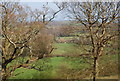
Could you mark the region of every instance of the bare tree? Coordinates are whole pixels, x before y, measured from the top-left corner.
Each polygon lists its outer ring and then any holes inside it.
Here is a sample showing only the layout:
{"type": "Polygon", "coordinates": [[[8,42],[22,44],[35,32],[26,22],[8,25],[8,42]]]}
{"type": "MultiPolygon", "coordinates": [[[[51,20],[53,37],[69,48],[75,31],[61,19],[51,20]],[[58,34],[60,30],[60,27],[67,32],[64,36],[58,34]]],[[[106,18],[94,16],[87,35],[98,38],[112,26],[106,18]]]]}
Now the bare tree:
{"type": "Polygon", "coordinates": [[[47,4],[44,4],[40,10],[38,9],[32,10],[31,13],[31,20],[37,21],[41,21],[45,24],[47,24],[54,19],[55,19],[56,15],[61,12],[61,11],[65,9],[66,5],[66,2],[62,2],[60,3],[54,2],[53,5],[55,5],[57,10],[54,10],[50,7],[48,2],[45,3],[47,4]]]}
{"type": "MultiPolygon", "coordinates": [[[[51,42],[52,44],[52,40],[49,39],[47,40],[48,37],[52,39],[52,36],[46,35],[46,33],[41,32],[44,30],[45,32],[45,25],[43,23],[34,21],[29,22],[26,20],[28,20],[30,8],[21,5],[17,2],[3,2],[0,5],[2,8],[2,16],[1,14],[2,20],[2,45],[0,47],[2,51],[2,79],[5,80],[12,75],[12,74],[17,68],[24,67],[29,67],[28,65],[29,61],[33,58],[31,58],[24,63],[18,65],[13,66],[9,67],[6,66],[14,60],[18,58],[19,58],[19,56],[23,55],[23,51],[27,48],[29,49],[28,53],[31,54],[30,52],[31,52],[37,56],[34,57],[42,58],[44,54],[49,54],[53,50],[52,47],[51,42]],[[10,70],[10,68],[12,67],[14,69],[10,70]],[[33,49],[36,46],[37,49],[33,49]],[[45,51],[41,53],[42,50],[44,50],[45,51]],[[33,40],[35,40],[34,44],[33,41],[33,40]],[[37,52],[37,54],[36,55],[36,50],[37,52]],[[40,39],[41,37],[42,39],[42,40],[40,39]],[[39,42],[40,40],[40,44],[39,42]],[[32,50],[31,48],[32,47],[32,50]],[[40,47],[42,48],[39,48],[40,47]],[[41,51],[38,51],[39,50],[41,51]],[[42,54],[42,57],[41,56],[42,54]]],[[[36,17],[35,21],[37,19],[36,17]]]]}
{"type": "MultiPolygon", "coordinates": [[[[92,44],[90,49],[86,48],[85,48],[91,56],[93,59],[93,81],[97,80],[96,79],[97,74],[98,76],[98,64],[99,66],[98,62],[99,58],[104,55],[104,51],[109,41],[110,41],[116,37],[118,36],[118,32],[114,32],[114,33],[108,29],[111,29],[113,26],[111,28],[110,24],[114,22],[117,22],[116,19],[120,18],[118,14],[119,10],[119,6],[115,5],[118,3],[112,2],[81,2],[83,3],[79,2],[76,2],[72,3],[68,3],[68,9],[67,9],[69,13],[68,17],[72,19],[73,20],[77,21],[77,22],[82,24],[86,33],[83,34],[88,38],[90,38],[90,40],[89,40],[91,43],[92,44]]],[[[116,28],[118,27],[114,28],[114,29],[118,29],[116,28]]]]}
{"type": "Polygon", "coordinates": [[[3,35],[2,42],[2,47],[1,45],[2,53],[2,72],[3,80],[4,80],[11,75],[12,72],[8,72],[8,70],[7,65],[13,61],[15,59],[19,57],[22,53],[25,47],[27,47],[25,39],[29,37],[26,35],[28,35],[27,32],[29,32],[29,29],[27,29],[24,27],[23,20],[24,22],[27,16],[26,15],[27,13],[23,13],[23,14],[22,16],[21,14],[19,14],[19,9],[21,12],[24,11],[21,5],[20,6],[18,2],[11,3],[13,2],[2,2],[1,7],[2,5],[2,16],[1,14],[2,20],[2,37],[3,35]],[[19,19],[21,19],[20,23],[19,20],[19,19]],[[25,14],[25,16],[23,16],[24,15],[25,14]]]}

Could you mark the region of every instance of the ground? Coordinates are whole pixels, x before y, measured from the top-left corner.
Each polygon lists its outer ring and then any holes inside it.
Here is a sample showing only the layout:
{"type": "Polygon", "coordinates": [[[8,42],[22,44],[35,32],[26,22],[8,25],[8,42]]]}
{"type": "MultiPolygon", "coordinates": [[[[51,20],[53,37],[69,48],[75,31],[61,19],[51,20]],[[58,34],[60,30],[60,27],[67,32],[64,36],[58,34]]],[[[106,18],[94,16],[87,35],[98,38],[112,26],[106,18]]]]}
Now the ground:
{"type": "MultiPolygon", "coordinates": [[[[85,69],[90,69],[92,67],[91,64],[88,63],[88,59],[84,59],[81,57],[68,57],[70,58],[66,57],[49,57],[41,59],[36,62],[29,64],[32,66],[34,66],[38,68],[42,69],[42,71],[40,71],[33,69],[20,68],[15,70],[15,71],[10,79],[29,79],[27,78],[32,79],[59,79],[57,78],[64,79],[68,78],[70,79],[83,78],[81,77],[87,78],[90,78],[89,73],[91,73],[91,71],[87,71],[87,73],[84,72],[85,69]],[[85,77],[84,76],[84,74],[89,74],[85,77]],[[81,76],[82,74],[83,76],[81,76]]],[[[116,64],[117,66],[117,61],[118,55],[116,54],[111,54],[109,55],[105,55],[102,57],[101,58],[102,60],[100,62],[102,67],[103,66],[104,66],[106,67],[104,68],[108,67],[104,65],[108,64],[108,65],[109,68],[106,69],[111,69],[109,70],[111,71],[102,72],[102,69],[101,71],[99,79],[100,78],[105,78],[110,77],[108,78],[112,77],[115,78],[117,77],[117,73],[116,72],[118,71],[113,71],[117,69],[116,64]],[[111,65],[109,65],[110,63],[111,61],[111,65]],[[113,67],[112,69],[110,68],[113,67]],[[108,75],[105,74],[107,73],[108,75]]],[[[52,52],[51,54],[79,54],[84,53],[84,52],[83,48],[80,48],[77,44],[69,43],[54,43],[54,45],[53,46],[57,48],[57,49],[52,52]]],[[[14,62],[9,65],[13,65],[18,62],[14,62]]],[[[24,58],[22,58],[21,57],[22,61],[26,59],[28,58],[22,59],[24,58]]],[[[92,63],[92,60],[89,60],[90,63],[92,63]]]]}

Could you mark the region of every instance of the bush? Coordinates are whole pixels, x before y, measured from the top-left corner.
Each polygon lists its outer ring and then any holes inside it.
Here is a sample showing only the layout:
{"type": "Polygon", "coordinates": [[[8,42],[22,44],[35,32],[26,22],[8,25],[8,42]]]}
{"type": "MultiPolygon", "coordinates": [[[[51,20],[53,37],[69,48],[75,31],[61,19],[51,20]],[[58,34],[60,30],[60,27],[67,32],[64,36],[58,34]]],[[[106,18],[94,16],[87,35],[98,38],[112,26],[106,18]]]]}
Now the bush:
{"type": "Polygon", "coordinates": [[[47,34],[46,31],[42,31],[36,35],[32,40],[31,38],[30,45],[31,51],[33,56],[40,58],[42,58],[44,54],[49,54],[52,50],[53,49],[52,46],[53,40],[53,36],[51,34],[47,34]]]}

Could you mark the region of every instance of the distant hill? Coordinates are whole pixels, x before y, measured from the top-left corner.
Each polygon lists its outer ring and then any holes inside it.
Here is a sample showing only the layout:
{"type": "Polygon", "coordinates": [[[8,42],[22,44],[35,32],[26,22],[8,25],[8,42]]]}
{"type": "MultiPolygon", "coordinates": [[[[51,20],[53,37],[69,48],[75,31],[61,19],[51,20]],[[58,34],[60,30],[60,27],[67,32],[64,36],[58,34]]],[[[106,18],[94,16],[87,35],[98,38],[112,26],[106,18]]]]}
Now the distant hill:
{"type": "Polygon", "coordinates": [[[48,22],[47,27],[51,28],[56,27],[61,27],[65,25],[71,25],[69,24],[74,25],[79,25],[81,24],[76,24],[76,22],[74,21],[53,21],[49,23],[48,22]]]}

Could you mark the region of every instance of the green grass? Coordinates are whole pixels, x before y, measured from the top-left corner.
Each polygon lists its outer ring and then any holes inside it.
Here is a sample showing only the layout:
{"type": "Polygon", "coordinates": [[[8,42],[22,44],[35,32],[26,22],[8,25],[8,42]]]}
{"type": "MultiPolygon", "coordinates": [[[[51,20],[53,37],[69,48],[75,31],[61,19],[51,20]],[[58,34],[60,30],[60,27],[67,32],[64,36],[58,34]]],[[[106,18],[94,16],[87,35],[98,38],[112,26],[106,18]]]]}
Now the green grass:
{"type": "Polygon", "coordinates": [[[38,68],[40,68],[44,71],[39,71],[32,69],[18,68],[20,69],[14,70],[16,71],[12,74],[17,76],[9,77],[12,79],[28,79],[26,78],[35,79],[45,79],[54,78],[54,80],[57,76],[57,78],[61,78],[63,77],[59,77],[59,73],[57,72],[62,72],[65,68],[66,70],[69,69],[73,69],[78,70],[76,69],[80,70],[84,68],[90,67],[89,66],[89,65],[85,63],[85,60],[78,58],[72,58],[58,57],[55,57],[51,58],[46,58],[38,61],[30,65],[33,65],[38,68]]]}
{"type": "MultiPolygon", "coordinates": [[[[84,48],[76,44],[72,43],[55,43],[53,46],[56,48],[58,48],[51,53],[54,54],[70,54],[68,55],[73,54],[71,55],[76,54],[81,54],[85,53],[85,50],[83,49],[84,48]]],[[[90,48],[91,47],[87,45],[83,46],[86,48],[90,48]]]]}
{"type": "Polygon", "coordinates": [[[111,55],[105,55],[100,58],[100,63],[103,64],[109,63],[112,62],[118,62],[118,54],[113,54],[111,55]]]}
{"type": "MultiPolygon", "coordinates": [[[[74,44],[61,43],[57,44],[56,42],[54,45],[55,48],[56,46],[57,50],[53,51],[52,54],[62,54],[71,53],[72,52],[73,53],[75,49],[74,49],[76,45],[74,44]]],[[[77,48],[77,47],[76,46],[76,48],[77,48]]]]}
{"type": "MultiPolygon", "coordinates": [[[[15,78],[16,79],[28,79],[26,78],[33,79],[50,79],[63,78],[63,76],[64,76],[66,75],[63,75],[66,72],[71,69],[73,69],[77,71],[80,70],[87,68],[91,67],[90,66],[90,64],[88,64],[86,60],[88,59],[84,59],[79,57],[70,58],[69,56],[69,58],[65,57],[56,57],[48,58],[49,57],[41,59],[36,62],[29,64],[32,66],[34,66],[43,70],[44,71],[38,71],[34,69],[18,68],[20,69],[15,70],[15,72],[14,72],[12,77],[9,78],[11,79],[15,78]],[[62,76],[61,78],[60,74],[60,72],[62,76]],[[15,75],[17,76],[14,76],[15,75]]],[[[83,48],[75,44],[71,43],[55,43],[54,45],[57,49],[52,52],[52,54],[77,54],[84,53],[84,52],[83,48]]],[[[101,63],[106,63],[110,61],[117,61],[118,56],[116,55],[118,54],[114,54],[112,55],[106,55],[102,57],[101,58],[101,63]]],[[[16,61],[12,61],[14,62],[9,65],[14,65],[16,61]]],[[[84,46],[85,47],[89,48],[91,46],[86,46],[88,45],[84,46]]],[[[22,61],[22,58],[18,58],[21,59],[22,61]]],[[[88,61],[91,62],[91,60],[88,61]]],[[[27,59],[26,57],[25,59],[27,59]]]]}
{"type": "Polygon", "coordinates": [[[87,63],[85,59],[79,57],[73,58],[70,57],[65,59],[71,69],[80,70],[84,69],[89,68],[90,65],[88,64],[87,63]]]}
{"type": "Polygon", "coordinates": [[[40,75],[40,72],[36,70],[32,69],[21,68],[17,68],[19,69],[15,70],[13,77],[10,77],[10,79],[22,79],[20,78],[25,79],[29,79],[38,78],[38,75],[40,75]]]}
{"type": "Polygon", "coordinates": [[[68,37],[59,37],[57,38],[67,39],[65,40],[70,39],[75,38],[71,36],[70,36],[68,37]]]}

